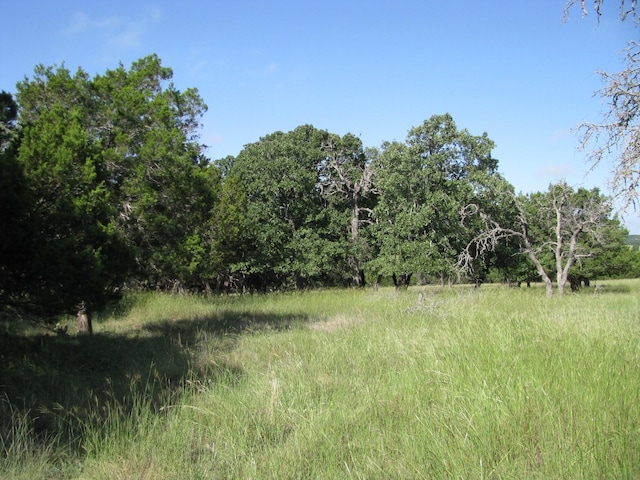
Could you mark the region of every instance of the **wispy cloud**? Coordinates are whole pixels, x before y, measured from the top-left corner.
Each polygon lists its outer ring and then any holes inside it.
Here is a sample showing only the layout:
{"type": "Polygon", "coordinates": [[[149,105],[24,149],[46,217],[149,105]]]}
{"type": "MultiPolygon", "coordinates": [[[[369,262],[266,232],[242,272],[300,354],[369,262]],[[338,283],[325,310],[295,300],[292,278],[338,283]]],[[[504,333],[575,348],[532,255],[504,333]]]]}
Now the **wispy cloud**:
{"type": "Polygon", "coordinates": [[[139,47],[148,28],[152,24],[160,20],[161,16],[161,12],[157,9],[147,11],[144,15],[137,18],[133,18],[115,15],[106,17],[99,18],[91,17],[83,11],[76,12],[72,18],[67,29],[65,29],[65,34],[72,36],[89,34],[100,36],[107,46],[122,48],[126,48],[139,47]]]}
{"type": "Polygon", "coordinates": [[[568,176],[573,173],[573,169],[566,163],[561,163],[563,164],[549,165],[543,167],[537,171],[537,176],[543,178],[562,178],[568,176]]]}
{"type": "Polygon", "coordinates": [[[264,71],[267,75],[271,75],[276,73],[279,69],[278,64],[274,62],[271,62],[266,66],[264,71]]]}
{"type": "Polygon", "coordinates": [[[571,128],[561,128],[552,132],[549,138],[550,141],[555,143],[556,142],[563,140],[566,138],[571,136],[573,132],[571,128]]]}
{"type": "Polygon", "coordinates": [[[226,141],[222,134],[213,131],[209,131],[204,133],[201,137],[202,143],[209,147],[222,144],[226,141]]]}
{"type": "Polygon", "coordinates": [[[196,82],[206,81],[209,75],[209,70],[210,66],[208,61],[204,60],[191,59],[188,63],[188,67],[185,69],[188,73],[188,77],[191,81],[196,82]]]}

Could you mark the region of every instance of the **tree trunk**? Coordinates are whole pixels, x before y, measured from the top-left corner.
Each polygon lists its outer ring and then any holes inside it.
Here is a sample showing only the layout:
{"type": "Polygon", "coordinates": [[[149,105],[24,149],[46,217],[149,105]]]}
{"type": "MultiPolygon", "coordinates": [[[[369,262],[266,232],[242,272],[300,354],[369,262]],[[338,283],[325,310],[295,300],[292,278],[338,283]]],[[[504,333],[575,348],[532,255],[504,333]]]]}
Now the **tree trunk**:
{"type": "Polygon", "coordinates": [[[399,277],[394,273],[392,276],[393,282],[396,289],[397,289],[404,288],[402,289],[408,288],[412,275],[412,273],[403,273],[399,275],[399,277]]]}
{"type": "Polygon", "coordinates": [[[568,271],[561,271],[557,273],[557,295],[561,298],[564,294],[565,287],[568,280],[568,271]]]}
{"type": "Polygon", "coordinates": [[[544,281],[546,286],[546,296],[548,297],[552,297],[553,295],[553,284],[551,280],[547,275],[546,278],[543,278],[544,281]]]}
{"type": "Polygon", "coordinates": [[[79,305],[79,308],[77,313],[78,329],[78,334],[92,334],[92,321],[90,312],[88,311],[84,302],[79,305]]]}
{"type": "Polygon", "coordinates": [[[575,258],[576,254],[578,237],[582,231],[582,228],[578,228],[571,236],[569,244],[569,250],[566,256],[567,257],[565,266],[562,269],[562,258],[563,260],[562,252],[556,252],[557,271],[558,281],[558,295],[562,296],[569,277],[569,273],[571,268],[575,262],[575,258]]]}
{"type": "Polygon", "coordinates": [[[360,268],[358,260],[355,255],[350,255],[348,258],[348,263],[351,267],[351,281],[353,286],[358,287],[364,287],[366,284],[364,271],[360,268]]]}
{"type": "Polygon", "coordinates": [[[529,257],[533,262],[537,269],[538,273],[544,282],[546,287],[546,297],[553,297],[553,283],[551,279],[546,272],[544,268],[531,248],[528,248],[527,251],[529,257]]]}
{"type": "MultiPolygon", "coordinates": [[[[361,269],[359,263],[356,253],[353,253],[349,257],[348,262],[352,269],[352,277],[353,285],[357,287],[365,287],[365,282],[364,273],[361,269]]],[[[354,252],[357,248],[359,237],[359,209],[356,204],[352,211],[352,216],[350,226],[350,239],[354,252]]]]}

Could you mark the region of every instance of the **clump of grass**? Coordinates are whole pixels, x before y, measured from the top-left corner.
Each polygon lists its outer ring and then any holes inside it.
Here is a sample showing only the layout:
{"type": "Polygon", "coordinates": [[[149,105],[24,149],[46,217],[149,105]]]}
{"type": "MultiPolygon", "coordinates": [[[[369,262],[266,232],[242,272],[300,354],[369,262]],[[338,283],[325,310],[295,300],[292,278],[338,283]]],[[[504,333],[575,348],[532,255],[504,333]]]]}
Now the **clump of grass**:
{"type": "Polygon", "coordinates": [[[54,478],[62,473],[54,461],[56,454],[54,446],[56,442],[56,438],[48,438],[46,442],[42,442],[34,432],[31,419],[27,412],[21,410],[10,403],[8,399],[5,397],[0,399],[0,416],[1,420],[0,431],[0,478],[22,479],[29,480],[35,478],[42,478],[46,476],[54,478]]]}

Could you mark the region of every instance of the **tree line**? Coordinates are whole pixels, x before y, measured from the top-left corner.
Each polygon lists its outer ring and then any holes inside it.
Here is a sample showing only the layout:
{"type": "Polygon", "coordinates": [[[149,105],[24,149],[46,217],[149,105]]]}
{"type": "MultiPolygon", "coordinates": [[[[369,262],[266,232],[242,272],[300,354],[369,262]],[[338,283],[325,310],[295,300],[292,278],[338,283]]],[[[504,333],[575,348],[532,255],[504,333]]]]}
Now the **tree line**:
{"type": "Polygon", "coordinates": [[[362,286],[387,280],[402,288],[412,282],[454,282],[463,274],[478,282],[488,278],[510,282],[527,281],[562,271],[559,281],[577,273],[590,278],[612,275],[638,275],[638,260],[624,244],[625,231],[612,213],[609,200],[597,190],[574,189],[563,183],[550,186],[548,192],[520,195],[498,172],[498,161],[491,155],[495,145],[486,133],[475,135],[457,126],[450,114],[434,115],[410,130],[404,142],[386,142],[378,148],[367,148],[354,134],[339,135],[304,124],[289,132],[273,132],[244,147],[238,155],[211,161],[199,139],[200,121],[207,107],[196,88],[179,91],[172,82],[172,73],[155,54],[91,77],[82,68],[73,73],[64,67],[36,67],[32,76],[17,83],[15,94],[0,94],[0,304],[4,310],[33,312],[44,317],[66,312],[99,309],[129,288],[171,291],[259,291],[326,286],[362,286]]]}

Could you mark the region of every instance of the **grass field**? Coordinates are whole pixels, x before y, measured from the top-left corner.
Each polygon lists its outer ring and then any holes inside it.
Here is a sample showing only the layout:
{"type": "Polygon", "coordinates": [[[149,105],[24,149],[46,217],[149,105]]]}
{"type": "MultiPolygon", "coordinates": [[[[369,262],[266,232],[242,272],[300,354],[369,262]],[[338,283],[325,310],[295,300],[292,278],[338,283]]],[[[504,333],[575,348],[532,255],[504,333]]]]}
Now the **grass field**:
{"type": "Polygon", "coordinates": [[[1,337],[2,370],[0,374],[0,479],[212,479],[466,478],[551,479],[640,478],[640,281],[609,281],[561,299],[546,299],[542,288],[518,289],[487,285],[478,290],[463,286],[451,288],[412,287],[408,290],[333,290],[262,296],[210,298],[153,294],[128,297],[120,309],[97,318],[92,337],[75,337],[72,322],[67,336],[33,328],[1,337]]]}

